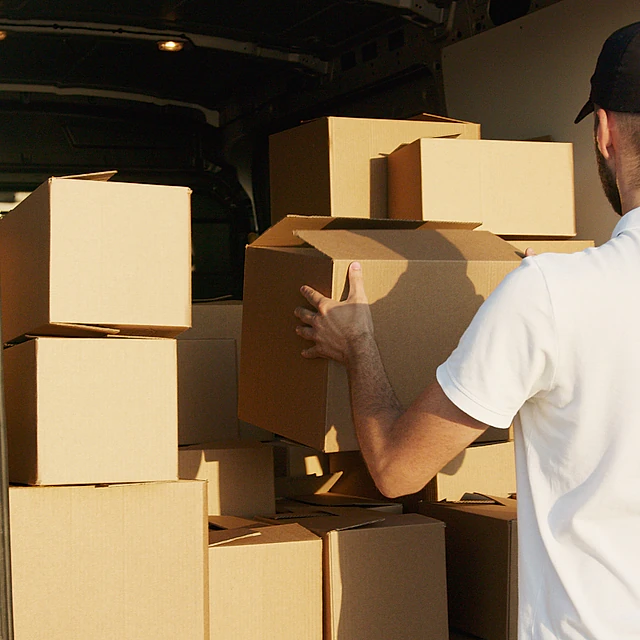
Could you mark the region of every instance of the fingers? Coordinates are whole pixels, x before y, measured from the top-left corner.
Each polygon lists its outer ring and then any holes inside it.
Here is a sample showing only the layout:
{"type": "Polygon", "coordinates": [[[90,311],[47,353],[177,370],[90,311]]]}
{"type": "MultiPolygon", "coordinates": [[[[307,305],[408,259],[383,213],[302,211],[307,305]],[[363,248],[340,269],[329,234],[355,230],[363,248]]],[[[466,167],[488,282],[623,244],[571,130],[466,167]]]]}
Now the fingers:
{"type": "Polygon", "coordinates": [[[524,256],[527,257],[531,257],[536,255],[535,251],[531,248],[527,248],[525,251],[524,256]]]}
{"type": "Polygon", "coordinates": [[[352,262],[349,266],[348,274],[349,282],[349,294],[347,299],[352,302],[360,302],[367,303],[367,298],[364,286],[364,281],[361,264],[358,262],[352,262]]]}
{"type": "Polygon", "coordinates": [[[300,290],[301,294],[307,299],[307,301],[317,309],[318,309],[321,303],[327,298],[320,293],[314,289],[306,285],[303,285],[300,290]]]}
{"type": "Polygon", "coordinates": [[[303,322],[309,325],[312,325],[315,317],[316,317],[316,313],[306,308],[302,307],[297,307],[294,311],[295,316],[299,318],[303,322]]]}
{"type": "Polygon", "coordinates": [[[313,340],[315,335],[314,331],[312,327],[304,326],[297,326],[296,331],[297,335],[307,340],[313,340]]]}

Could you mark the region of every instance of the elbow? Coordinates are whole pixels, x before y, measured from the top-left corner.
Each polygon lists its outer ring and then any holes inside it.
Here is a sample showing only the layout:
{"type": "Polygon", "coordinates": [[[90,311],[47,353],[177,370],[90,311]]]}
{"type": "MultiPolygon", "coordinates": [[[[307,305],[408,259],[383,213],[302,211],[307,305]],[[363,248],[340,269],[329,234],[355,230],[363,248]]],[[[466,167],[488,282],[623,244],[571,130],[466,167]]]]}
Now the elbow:
{"type": "Polygon", "coordinates": [[[370,470],[372,477],[379,492],[387,498],[393,499],[413,494],[419,492],[426,484],[423,478],[412,477],[407,473],[407,469],[387,465],[374,470],[370,470]]]}

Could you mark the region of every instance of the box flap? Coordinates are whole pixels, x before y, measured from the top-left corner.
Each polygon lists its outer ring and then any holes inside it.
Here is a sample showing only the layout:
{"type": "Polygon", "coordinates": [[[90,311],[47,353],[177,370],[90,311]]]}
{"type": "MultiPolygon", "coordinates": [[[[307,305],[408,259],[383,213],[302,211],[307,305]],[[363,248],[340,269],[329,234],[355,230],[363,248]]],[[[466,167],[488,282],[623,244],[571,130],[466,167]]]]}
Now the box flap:
{"type": "Polygon", "coordinates": [[[107,181],[114,176],[117,172],[117,170],[113,170],[109,171],[106,171],[72,175],[68,175],[56,177],[56,179],[77,179],[99,181],[107,181]]]}
{"type": "Polygon", "coordinates": [[[287,476],[275,478],[275,489],[276,497],[293,497],[297,495],[311,495],[309,494],[328,492],[335,485],[342,475],[342,471],[321,476],[312,475],[298,476],[287,476]]]}
{"type": "Polygon", "coordinates": [[[412,120],[430,122],[444,122],[464,124],[477,124],[472,122],[455,119],[433,114],[423,113],[412,117],[407,119],[412,120]]]}
{"type": "Polygon", "coordinates": [[[337,260],[388,260],[417,261],[421,260],[438,261],[520,261],[510,244],[488,232],[480,232],[457,229],[440,230],[425,228],[410,230],[404,229],[368,230],[303,230],[294,232],[309,245],[326,255],[337,260]]]}
{"type": "Polygon", "coordinates": [[[303,510],[279,513],[257,518],[259,520],[272,523],[297,522],[318,535],[322,535],[330,531],[340,531],[364,527],[384,521],[385,517],[376,512],[364,509],[343,507],[338,510],[327,508],[322,508],[306,511],[303,504],[303,510]]]}
{"type": "Polygon", "coordinates": [[[238,529],[209,530],[209,545],[210,547],[223,545],[228,543],[237,541],[243,539],[256,537],[261,535],[260,531],[247,528],[236,528],[238,529]]]}
{"type": "Polygon", "coordinates": [[[394,219],[354,218],[346,218],[322,216],[289,215],[273,225],[250,244],[255,247],[265,246],[270,247],[296,247],[303,246],[305,242],[298,232],[309,230],[315,231],[326,230],[351,230],[426,229],[476,229],[482,222],[430,221],[394,219]]]}
{"type": "Polygon", "coordinates": [[[262,526],[262,523],[257,523],[254,521],[249,519],[236,516],[221,515],[215,516],[210,515],[208,518],[209,528],[216,530],[225,530],[243,528],[250,528],[256,526],[262,526]]]}
{"type": "Polygon", "coordinates": [[[324,492],[308,495],[302,495],[294,496],[295,501],[308,505],[332,507],[382,507],[397,504],[390,501],[383,501],[370,498],[324,492]]]}

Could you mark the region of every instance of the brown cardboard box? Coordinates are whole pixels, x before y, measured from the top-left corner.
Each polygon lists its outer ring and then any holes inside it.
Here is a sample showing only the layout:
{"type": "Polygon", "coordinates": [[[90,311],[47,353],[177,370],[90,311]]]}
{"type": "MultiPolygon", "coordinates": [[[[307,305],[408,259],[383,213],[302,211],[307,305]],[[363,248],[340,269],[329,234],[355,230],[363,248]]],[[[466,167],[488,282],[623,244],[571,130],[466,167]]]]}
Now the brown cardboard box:
{"type": "Polygon", "coordinates": [[[318,507],[326,507],[330,508],[339,507],[355,507],[369,509],[385,513],[401,514],[403,511],[402,504],[386,499],[376,499],[365,497],[333,493],[329,491],[319,492],[306,495],[295,495],[290,498],[277,501],[277,510],[279,514],[287,512],[294,512],[306,509],[316,512],[318,507]]]}
{"type": "Polygon", "coordinates": [[[309,447],[284,439],[278,439],[270,443],[273,448],[274,456],[274,469],[275,477],[292,477],[309,475],[320,476],[327,474],[329,471],[329,459],[327,454],[309,447]]]}
{"type": "Polygon", "coordinates": [[[104,486],[10,487],[11,548],[14,619],[16,640],[187,640],[206,640],[208,636],[206,486],[204,482],[162,482],[104,486]]]}
{"type": "Polygon", "coordinates": [[[480,138],[480,125],[434,116],[425,115],[419,120],[399,120],[338,117],[324,117],[270,136],[269,143],[271,214],[272,224],[289,214],[371,218],[387,218],[387,181],[386,156],[402,144],[411,142],[422,137],[454,137],[474,139],[480,138]]]}
{"type": "Polygon", "coordinates": [[[236,341],[229,339],[191,339],[177,341],[178,367],[178,441],[180,445],[202,444],[215,440],[236,439],[238,435],[237,400],[237,380],[236,341]]]}
{"type": "MultiPolygon", "coordinates": [[[[446,466],[419,492],[398,499],[403,505],[406,512],[418,511],[419,501],[459,500],[465,492],[474,492],[507,497],[516,491],[515,458],[513,441],[500,443],[484,444],[467,448],[446,466]]],[[[385,498],[377,489],[359,452],[341,452],[330,455],[330,469],[332,473],[343,472],[332,488],[330,492],[350,495],[359,495],[378,500],[385,498]]]]}
{"type": "Polygon", "coordinates": [[[275,503],[273,459],[273,453],[270,445],[250,441],[232,440],[179,448],[179,477],[185,479],[200,479],[208,481],[208,512],[209,516],[226,515],[248,517],[273,511],[275,503]]]}
{"type": "Polygon", "coordinates": [[[172,339],[119,338],[50,338],[40,337],[5,349],[3,353],[8,437],[9,472],[11,482],[37,485],[84,484],[177,480],[177,386],[176,341],[172,339]]]}
{"type": "Polygon", "coordinates": [[[243,327],[239,390],[239,417],[253,424],[324,452],[359,449],[351,417],[347,377],[343,367],[332,361],[303,359],[300,351],[310,344],[295,334],[294,308],[307,303],[298,290],[304,283],[335,299],[344,298],[348,265],[355,259],[361,262],[377,338],[385,368],[402,405],[409,405],[435,377],[435,369],[448,357],[484,299],[521,260],[511,245],[490,233],[460,229],[410,228],[420,222],[291,216],[281,221],[246,248],[243,327]]]}
{"type": "Polygon", "coordinates": [[[242,301],[232,300],[197,302],[192,304],[192,319],[191,328],[180,334],[178,339],[187,340],[234,339],[238,344],[238,353],[240,344],[242,319],[242,301]]]}
{"type": "Polygon", "coordinates": [[[516,500],[497,498],[494,504],[473,504],[423,503],[421,512],[431,517],[444,521],[446,525],[447,573],[449,612],[451,626],[487,640],[517,640],[517,527],[516,500]]]}
{"type": "Polygon", "coordinates": [[[509,243],[513,245],[523,256],[527,248],[532,248],[535,254],[540,254],[548,252],[557,253],[571,253],[578,252],[594,247],[594,241],[590,240],[546,240],[508,239],[509,243]]]}
{"type": "Polygon", "coordinates": [[[108,332],[174,337],[191,325],[191,275],[190,190],[185,187],[112,182],[91,179],[49,178],[0,221],[0,264],[3,341],[8,342],[25,335],[101,335],[108,332]]]}
{"type": "Polygon", "coordinates": [[[443,140],[423,138],[394,151],[388,158],[389,198],[389,218],[440,220],[466,220],[483,222],[480,228],[504,236],[545,236],[570,237],[575,235],[575,216],[572,145],[568,143],[552,143],[491,140],[443,140]]]}
{"type": "Polygon", "coordinates": [[[317,515],[307,512],[294,519],[289,513],[264,519],[269,522],[298,522],[324,539],[325,640],[385,640],[389,638],[419,638],[423,640],[442,640],[448,633],[444,544],[444,527],[442,522],[414,514],[390,514],[355,508],[319,508],[317,515]]]}
{"type": "Polygon", "coordinates": [[[299,524],[284,524],[280,526],[271,526],[244,519],[219,516],[210,518],[209,554],[210,637],[224,639],[260,638],[266,640],[322,640],[322,540],[299,524]]]}

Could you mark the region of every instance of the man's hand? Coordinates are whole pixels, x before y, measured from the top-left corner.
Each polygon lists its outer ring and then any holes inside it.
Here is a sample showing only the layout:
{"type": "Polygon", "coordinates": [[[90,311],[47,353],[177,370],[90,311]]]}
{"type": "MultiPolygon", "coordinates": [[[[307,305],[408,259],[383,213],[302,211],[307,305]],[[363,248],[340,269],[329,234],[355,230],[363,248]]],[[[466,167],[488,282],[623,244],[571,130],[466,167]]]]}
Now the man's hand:
{"type": "Polygon", "coordinates": [[[294,314],[305,324],[296,328],[297,335],[316,344],[302,351],[302,355],[307,358],[329,358],[347,365],[360,345],[373,340],[373,324],[367,297],[365,291],[361,265],[356,261],[349,265],[348,275],[349,281],[349,294],[345,302],[338,302],[324,296],[310,287],[302,286],[301,293],[316,311],[301,307],[296,308],[294,314]]]}

